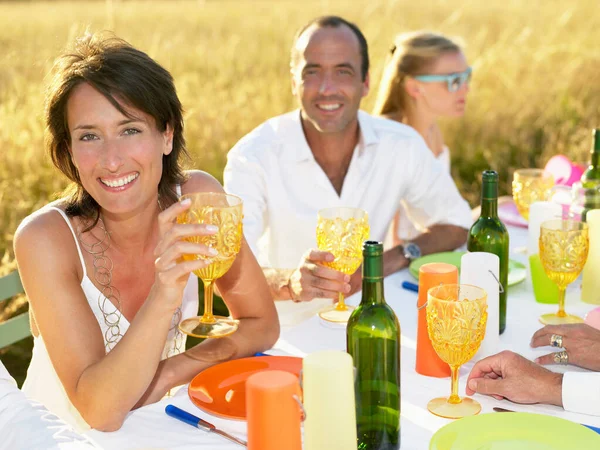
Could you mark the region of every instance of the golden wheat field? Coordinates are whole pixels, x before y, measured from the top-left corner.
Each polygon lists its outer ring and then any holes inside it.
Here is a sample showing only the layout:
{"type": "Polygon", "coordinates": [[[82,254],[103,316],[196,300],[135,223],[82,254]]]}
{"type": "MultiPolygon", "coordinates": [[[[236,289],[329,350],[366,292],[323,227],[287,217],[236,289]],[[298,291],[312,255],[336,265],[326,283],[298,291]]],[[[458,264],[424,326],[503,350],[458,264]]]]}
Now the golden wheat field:
{"type": "Polygon", "coordinates": [[[479,195],[478,173],[490,167],[499,171],[505,193],[515,167],[543,165],[552,154],[563,153],[583,163],[591,141],[590,128],[600,124],[600,15],[596,0],[320,0],[209,0],[117,1],[98,1],[0,2],[0,148],[3,156],[0,166],[0,255],[4,272],[13,265],[12,236],[20,220],[65,188],[65,181],[51,165],[44,152],[42,122],[44,81],[55,56],[70,42],[85,31],[111,30],[161,62],[173,75],[186,112],[186,137],[192,160],[188,165],[206,170],[220,179],[228,149],[243,135],[269,117],[294,108],[288,73],[288,54],[295,30],[309,19],[322,14],[339,14],[359,25],[369,41],[371,56],[371,94],[363,101],[363,110],[372,109],[381,69],[395,33],[427,28],[462,38],[474,73],[466,117],[443,123],[446,141],[452,152],[452,173],[464,196],[475,206],[479,195]]]}

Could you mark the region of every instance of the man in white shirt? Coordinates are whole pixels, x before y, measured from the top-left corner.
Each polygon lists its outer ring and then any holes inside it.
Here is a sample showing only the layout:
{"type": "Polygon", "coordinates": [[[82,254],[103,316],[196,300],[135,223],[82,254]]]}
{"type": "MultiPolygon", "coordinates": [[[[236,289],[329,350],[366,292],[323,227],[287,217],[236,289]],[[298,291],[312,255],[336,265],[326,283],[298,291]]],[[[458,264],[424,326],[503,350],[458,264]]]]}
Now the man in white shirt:
{"type": "Polygon", "coordinates": [[[0,450],[38,449],[57,450],[89,450],[97,448],[90,440],[73,431],[71,427],[50,412],[42,405],[27,398],[24,393],[19,390],[15,381],[0,360],[0,450]]]}
{"type": "Polygon", "coordinates": [[[368,212],[372,239],[382,241],[398,206],[403,202],[413,222],[417,222],[426,231],[411,242],[388,250],[384,256],[384,270],[386,275],[406,267],[410,260],[424,254],[455,249],[464,243],[472,221],[469,206],[459,193],[449,174],[434,157],[416,131],[405,125],[372,116],[359,110],[361,100],[369,91],[368,50],[365,38],[356,26],[338,17],[332,16],[313,20],[298,32],[292,49],[291,62],[292,89],[301,109],[270,119],[240,140],[229,153],[224,175],[226,191],[239,195],[244,201],[244,230],[246,238],[262,266],[275,299],[291,299],[296,302],[310,301],[316,298],[337,299],[339,292],[347,294],[359,289],[360,272],[350,277],[320,264],[333,259],[333,254],[316,250],[315,232],[318,212],[321,208],[341,206],[362,208],[368,212]]]}
{"type": "Polygon", "coordinates": [[[572,324],[556,326],[544,326],[532,336],[531,347],[542,347],[551,346],[564,349],[558,352],[553,352],[538,358],[533,362],[515,353],[507,351],[482,359],[474,365],[468,378],[466,391],[469,396],[475,393],[493,396],[498,399],[507,399],[513,402],[526,404],[541,403],[561,406],[566,410],[579,413],[600,416],[600,330],[595,329],[586,324],[572,324]],[[572,364],[595,372],[577,372],[555,373],[541,366],[549,364],[572,364]]]}

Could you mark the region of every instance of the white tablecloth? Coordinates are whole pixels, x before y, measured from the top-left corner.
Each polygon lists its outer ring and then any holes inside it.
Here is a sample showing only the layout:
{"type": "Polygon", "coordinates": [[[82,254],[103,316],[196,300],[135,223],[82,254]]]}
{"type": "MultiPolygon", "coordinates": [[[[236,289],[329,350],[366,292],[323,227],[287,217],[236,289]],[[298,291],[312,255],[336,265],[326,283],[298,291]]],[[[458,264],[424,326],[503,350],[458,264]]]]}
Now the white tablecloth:
{"type": "MultiPolygon", "coordinates": [[[[415,373],[415,356],[417,313],[416,306],[417,294],[400,288],[403,280],[414,281],[406,269],[385,279],[385,297],[388,304],[392,306],[398,316],[402,331],[402,371],[401,375],[402,405],[401,429],[403,450],[417,450],[427,449],[432,436],[439,428],[452,421],[432,415],[425,407],[431,398],[449,394],[450,388],[449,378],[441,379],[422,376],[415,373]]],[[[246,439],[246,423],[221,419],[199,410],[192,404],[187,395],[187,388],[183,388],[173,396],[130,413],[120,431],[109,433],[92,431],[87,434],[106,449],[235,449],[242,448],[220,437],[209,434],[178,421],[164,414],[165,406],[171,403],[211,422],[224,430],[246,439]]],[[[506,330],[500,338],[500,349],[511,349],[531,359],[552,351],[551,347],[533,350],[529,345],[532,334],[541,326],[537,319],[540,314],[555,311],[558,306],[535,303],[529,279],[523,283],[510,287],[508,293],[507,320],[506,330]]],[[[345,328],[326,324],[314,316],[297,325],[283,328],[280,339],[270,354],[302,356],[315,351],[327,349],[345,350],[345,328]]],[[[545,405],[519,405],[483,396],[475,395],[482,406],[482,413],[493,413],[492,408],[498,406],[517,411],[525,411],[557,416],[576,422],[600,427],[600,417],[596,417],[566,412],[562,408],[545,405]]],[[[566,310],[583,317],[593,306],[580,301],[580,281],[572,284],[567,291],[566,310]]],[[[527,241],[527,229],[509,228],[511,243],[511,258],[525,263],[526,256],[513,250],[523,248],[527,241]]],[[[466,378],[474,363],[470,362],[461,368],[459,385],[460,393],[464,393],[466,378]]],[[[573,366],[562,367],[552,366],[552,371],[583,370],[573,366]]],[[[360,302],[360,293],[349,298],[347,303],[355,305],[360,302]]]]}

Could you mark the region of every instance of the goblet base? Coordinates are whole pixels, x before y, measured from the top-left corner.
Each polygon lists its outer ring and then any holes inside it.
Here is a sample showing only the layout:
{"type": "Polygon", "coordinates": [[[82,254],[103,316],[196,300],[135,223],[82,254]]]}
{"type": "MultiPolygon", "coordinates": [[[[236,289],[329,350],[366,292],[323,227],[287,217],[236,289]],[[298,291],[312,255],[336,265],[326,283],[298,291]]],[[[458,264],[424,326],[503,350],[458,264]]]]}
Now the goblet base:
{"type": "Polygon", "coordinates": [[[540,322],[545,325],[557,325],[566,324],[583,323],[584,320],[578,316],[567,314],[564,316],[560,316],[554,313],[549,314],[544,314],[539,317],[540,322]]]}
{"type": "Polygon", "coordinates": [[[481,411],[481,405],[476,401],[468,397],[462,398],[460,403],[454,404],[448,403],[448,397],[440,397],[431,400],[427,406],[428,410],[435,415],[446,418],[455,419],[475,415],[481,411]]]}
{"type": "Polygon", "coordinates": [[[233,334],[238,328],[239,321],[226,317],[218,316],[214,316],[215,320],[211,323],[202,321],[202,317],[195,317],[184,320],[179,324],[179,329],[187,335],[199,338],[221,338],[233,334]]]}
{"type": "Polygon", "coordinates": [[[338,323],[347,323],[352,313],[355,308],[351,306],[346,305],[345,309],[341,310],[336,307],[336,304],[331,306],[323,309],[318,312],[319,317],[324,320],[329,322],[338,323]]]}

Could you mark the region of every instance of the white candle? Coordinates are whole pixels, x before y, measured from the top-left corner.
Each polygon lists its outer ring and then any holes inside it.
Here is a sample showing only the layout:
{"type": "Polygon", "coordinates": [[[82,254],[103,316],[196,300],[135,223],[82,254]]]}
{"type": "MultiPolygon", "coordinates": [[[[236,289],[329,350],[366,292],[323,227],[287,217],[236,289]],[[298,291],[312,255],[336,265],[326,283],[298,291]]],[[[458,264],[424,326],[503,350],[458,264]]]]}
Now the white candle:
{"type": "Polygon", "coordinates": [[[589,227],[589,249],[588,258],[583,270],[582,289],[582,293],[581,297],[584,302],[594,304],[600,304],[600,209],[588,211],[586,215],[586,221],[589,227]]]}
{"type": "Polygon", "coordinates": [[[357,450],[357,438],[353,362],[352,357],[347,353],[339,351],[321,351],[307,355],[303,361],[303,389],[304,405],[306,412],[306,419],[304,423],[304,444],[306,450],[357,450]]]}
{"type": "Polygon", "coordinates": [[[474,359],[479,359],[497,353],[499,346],[499,295],[500,291],[499,278],[499,257],[495,254],[484,252],[471,252],[462,256],[461,261],[460,285],[465,284],[476,286],[485,290],[487,294],[488,316],[485,335],[479,350],[474,359]]]}

